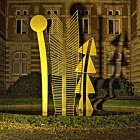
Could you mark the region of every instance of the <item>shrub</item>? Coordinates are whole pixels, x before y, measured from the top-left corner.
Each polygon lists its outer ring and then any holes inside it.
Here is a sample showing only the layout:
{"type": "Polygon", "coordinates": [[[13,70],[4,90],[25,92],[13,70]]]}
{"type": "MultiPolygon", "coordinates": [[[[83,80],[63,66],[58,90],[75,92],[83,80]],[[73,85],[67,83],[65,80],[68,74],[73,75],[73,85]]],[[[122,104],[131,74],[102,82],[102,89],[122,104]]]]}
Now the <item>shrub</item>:
{"type": "Polygon", "coordinates": [[[136,127],[140,125],[140,119],[139,115],[122,115],[104,116],[98,116],[90,117],[82,116],[84,117],[78,116],[56,116],[52,116],[44,117],[37,115],[38,116],[32,115],[26,115],[8,114],[0,113],[0,122],[16,123],[21,124],[29,124],[30,126],[47,127],[51,128],[51,127],[55,128],[58,127],[77,128],[81,129],[82,128],[99,128],[103,127],[104,128],[119,127],[134,126],[136,127]]]}
{"type": "MultiPolygon", "coordinates": [[[[18,79],[13,85],[8,88],[7,93],[10,95],[18,97],[40,97],[42,96],[42,92],[41,75],[40,73],[35,73],[37,72],[26,75],[28,76],[23,76],[18,79]]],[[[50,90],[49,94],[51,94],[51,86],[49,86],[49,92],[50,90]]],[[[50,76],[49,78],[49,84],[50,82],[50,76]]]]}
{"type": "Polygon", "coordinates": [[[130,82],[123,78],[117,78],[105,79],[97,78],[93,80],[93,78],[91,78],[93,83],[94,89],[95,87],[95,93],[96,91],[95,95],[101,97],[110,97],[114,96],[112,97],[128,96],[133,96],[133,86],[130,82]]]}

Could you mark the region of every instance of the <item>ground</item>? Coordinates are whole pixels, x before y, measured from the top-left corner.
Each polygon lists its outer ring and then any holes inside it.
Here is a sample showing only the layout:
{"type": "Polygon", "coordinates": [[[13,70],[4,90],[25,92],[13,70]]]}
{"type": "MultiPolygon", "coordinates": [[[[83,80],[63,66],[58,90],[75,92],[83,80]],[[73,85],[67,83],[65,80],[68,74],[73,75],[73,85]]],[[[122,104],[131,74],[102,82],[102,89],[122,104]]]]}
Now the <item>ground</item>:
{"type": "MultiPolygon", "coordinates": [[[[103,111],[97,109],[92,117],[77,117],[79,116],[71,117],[56,117],[52,116],[48,117],[41,117],[41,99],[7,99],[3,98],[5,99],[0,99],[0,112],[5,112],[0,114],[0,140],[21,140],[19,139],[26,140],[55,140],[53,139],[60,140],[66,139],[69,140],[126,140],[140,140],[140,104],[139,100],[135,99],[131,100],[107,100],[103,105],[103,111]],[[37,115],[32,115],[37,112],[40,113],[37,115]],[[108,108],[111,111],[107,112],[108,108]],[[22,113],[25,112],[25,115],[22,113]]],[[[49,101],[49,106],[52,108],[53,101],[49,101]]],[[[96,103],[95,106],[96,109],[96,103]]],[[[54,110],[51,111],[54,112],[54,110]]]]}
{"type": "Polygon", "coordinates": [[[100,128],[92,129],[77,129],[69,128],[71,129],[61,128],[56,128],[58,129],[53,128],[49,128],[31,127],[22,125],[22,126],[17,125],[1,124],[0,131],[0,139],[5,140],[15,140],[19,139],[28,140],[55,140],[53,139],[61,140],[65,139],[70,140],[109,140],[139,140],[140,136],[140,127],[132,127],[109,129],[100,128]]]}

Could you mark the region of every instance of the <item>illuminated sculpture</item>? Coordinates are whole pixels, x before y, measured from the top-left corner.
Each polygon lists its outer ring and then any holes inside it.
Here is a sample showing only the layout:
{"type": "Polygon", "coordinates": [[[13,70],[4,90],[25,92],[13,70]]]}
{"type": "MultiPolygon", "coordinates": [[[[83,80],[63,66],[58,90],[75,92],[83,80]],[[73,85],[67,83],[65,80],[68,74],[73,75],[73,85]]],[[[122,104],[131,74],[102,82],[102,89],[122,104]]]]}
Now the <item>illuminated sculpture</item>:
{"type": "Polygon", "coordinates": [[[92,73],[96,73],[96,71],[94,65],[92,61],[91,56],[95,56],[96,54],[96,49],[94,40],[93,38],[84,43],[84,45],[79,48],[78,52],[83,54],[86,56],[84,56],[82,61],[80,62],[75,71],[79,73],[82,73],[82,76],[78,82],[77,86],[76,87],[75,93],[80,93],[81,95],[79,102],[78,111],[79,109],[78,114],[79,116],[83,116],[84,109],[83,98],[84,100],[84,95],[86,92],[86,97],[85,95],[86,101],[86,116],[91,116],[93,112],[93,108],[88,95],[91,93],[95,93],[94,88],[91,82],[90,78],[88,74],[92,73]],[[84,85],[86,85],[85,87],[84,89],[84,85]]]}
{"type": "Polygon", "coordinates": [[[64,26],[62,22],[61,22],[59,18],[55,15],[53,11],[51,11],[51,18],[52,22],[50,30],[49,40],[50,52],[51,59],[52,77],[52,85],[53,97],[54,101],[55,115],[64,115],[62,116],[70,115],[74,115],[75,97],[75,90],[77,78],[77,72],[75,72],[76,67],[78,64],[78,56],[79,40],[79,36],[78,15],[78,11],[74,13],[74,14],[68,21],[64,26]]]}
{"type": "Polygon", "coordinates": [[[42,79],[42,114],[43,116],[47,116],[48,110],[48,73],[47,62],[46,51],[44,39],[43,32],[46,29],[47,25],[47,21],[45,17],[40,15],[36,15],[38,16],[34,16],[31,20],[30,24],[32,29],[36,32],[37,32],[38,41],[40,54],[41,67],[42,79]]]}
{"type": "MultiPolygon", "coordinates": [[[[55,115],[64,115],[62,116],[70,115],[74,115],[75,99],[75,93],[80,93],[81,97],[79,103],[79,116],[83,116],[83,108],[84,88],[84,84],[86,84],[86,114],[88,116],[92,115],[93,109],[88,96],[89,93],[95,93],[94,89],[90,80],[88,73],[96,73],[92,60],[90,56],[96,55],[96,50],[94,40],[93,38],[89,40],[79,49],[79,37],[78,14],[77,10],[72,17],[68,21],[65,26],[63,24],[57,16],[51,10],[51,26],[49,34],[49,42],[51,61],[52,83],[53,99],[54,101],[55,115]],[[82,61],[78,64],[79,56],[78,52],[85,55],[82,61]],[[82,73],[82,76],[77,85],[78,73],[82,73]],[[86,79],[86,83],[84,82],[85,77],[86,79]]],[[[48,107],[48,72],[46,52],[45,44],[44,39],[43,32],[47,26],[47,21],[45,17],[40,15],[32,17],[30,24],[32,29],[37,32],[39,47],[41,64],[42,80],[42,115],[47,117],[48,107]]]]}

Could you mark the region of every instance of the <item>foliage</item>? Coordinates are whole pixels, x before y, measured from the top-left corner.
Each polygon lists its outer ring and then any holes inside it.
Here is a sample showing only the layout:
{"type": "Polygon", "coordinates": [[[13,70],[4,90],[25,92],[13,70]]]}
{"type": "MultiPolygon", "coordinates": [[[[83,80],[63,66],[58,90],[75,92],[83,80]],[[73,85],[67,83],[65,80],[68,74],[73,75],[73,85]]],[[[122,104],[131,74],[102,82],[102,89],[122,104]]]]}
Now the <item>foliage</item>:
{"type": "Polygon", "coordinates": [[[8,114],[4,114],[0,113],[0,122],[16,123],[27,124],[32,125],[30,126],[49,127],[56,127],[81,128],[96,128],[103,127],[107,128],[110,127],[114,127],[139,126],[140,124],[140,119],[139,115],[123,115],[105,116],[99,116],[89,117],[69,116],[65,116],[67,117],[59,116],[50,116],[46,117],[31,115],[26,115],[8,114]]]}
{"type": "Polygon", "coordinates": [[[128,96],[132,96],[134,95],[133,92],[133,86],[130,82],[123,78],[115,78],[107,79],[95,78],[97,79],[92,79],[93,84],[95,89],[96,94],[94,95],[101,97],[110,97],[114,96],[112,97],[128,96]]]}
{"type": "MultiPolygon", "coordinates": [[[[17,97],[41,97],[42,93],[41,80],[41,74],[39,73],[31,73],[25,76],[20,77],[13,85],[8,88],[7,93],[10,95],[17,97]]],[[[49,79],[49,94],[51,94],[51,87],[50,76],[49,79]]]]}

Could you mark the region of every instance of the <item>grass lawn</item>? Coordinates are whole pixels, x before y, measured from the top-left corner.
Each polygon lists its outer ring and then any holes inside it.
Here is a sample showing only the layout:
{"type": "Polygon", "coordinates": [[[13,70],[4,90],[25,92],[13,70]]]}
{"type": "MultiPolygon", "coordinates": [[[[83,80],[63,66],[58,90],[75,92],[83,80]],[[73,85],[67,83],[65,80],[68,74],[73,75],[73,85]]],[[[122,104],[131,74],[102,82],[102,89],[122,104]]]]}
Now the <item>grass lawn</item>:
{"type": "MultiPolygon", "coordinates": [[[[42,99],[40,98],[34,98],[32,99],[0,99],[0,105],[33,105],[42,104],[42,99]]],[[[123,106],[136,107],[140,107],[140,101],[138,100],[106,100],[103,104],[103,106],[123,106]]],[[[53,99],[49,99],[48,102],[49,100],[49,104],[53,104],[53,99]]],[[[102,101],[102,99],[100,99],[94,104],[96,105],[102,101]]]]}
{"type": "Polygon", "coordinates": [[[55,128],[48,128],[32,127],[27,125],[11,124],[4,124],[0,123],[0,139],[3,140],[17,140],[15,139],[21,140],[19,139],[26,140],[56,140],[54,139],[61,140],[84,140],[139,140],[140,134],[140,128],[138,127],[133,127],[109,129],[103,129],[105,128],[99,129],[73,129],[55,128]]]}
{"type": "Polygon", "coordinates": [[[46,139],[67,139],[72,140],[76,139],[89,140],[96,139],[100,140],[105,139],[105,140],[110,139],[116,140],[121,139],[134,139],[138,140],[140,135],[140,116],[136,115],[129,115],[105,116],[84,117],[80,117],[76,116],[68,117],[59,116],[55,117],[56,116],[43,117],[39,115],[28,115],[6,114],[0,113],[0,139],[8,140],[11,139],[24,139],[28,140],[33,139],[37,140],[46,139]]]}
{"type": "Polygon", "coordinates": [[[136,100],[108,100],[103,104],[106,106],[125,106],[136,107],[140,107],[140,101],[136,100]]]}

